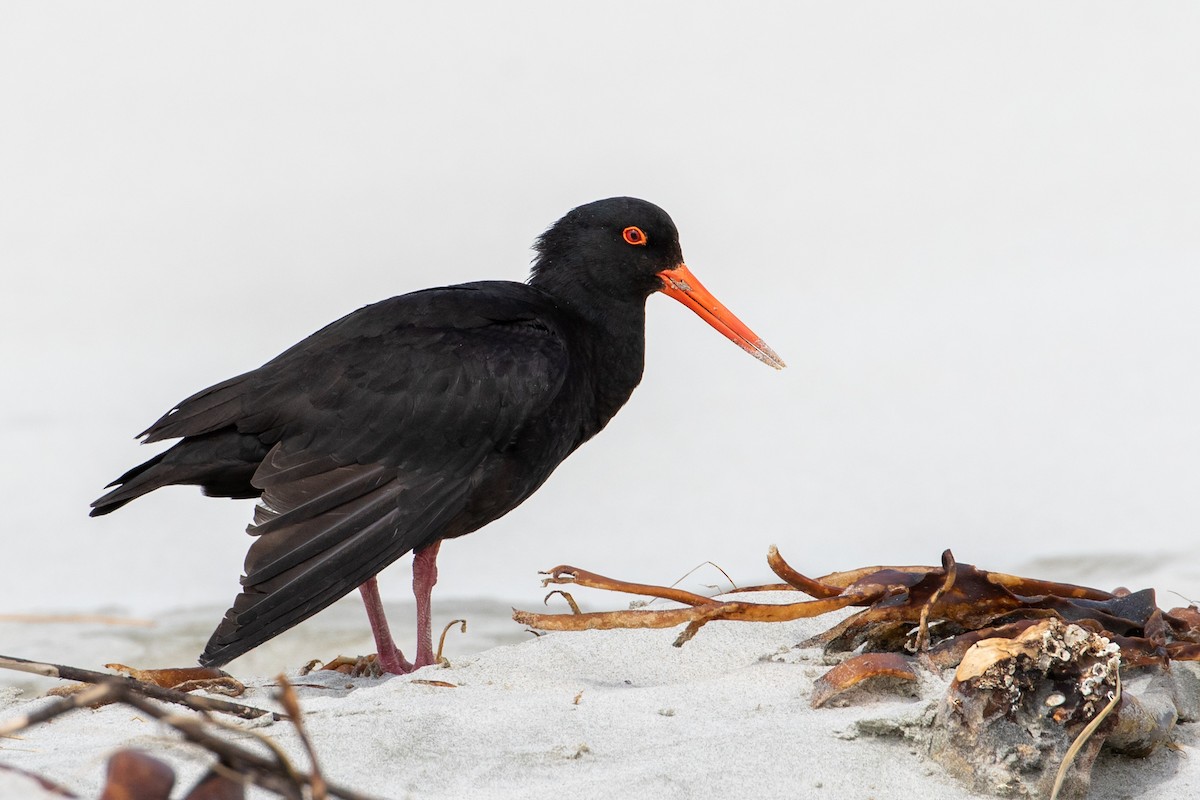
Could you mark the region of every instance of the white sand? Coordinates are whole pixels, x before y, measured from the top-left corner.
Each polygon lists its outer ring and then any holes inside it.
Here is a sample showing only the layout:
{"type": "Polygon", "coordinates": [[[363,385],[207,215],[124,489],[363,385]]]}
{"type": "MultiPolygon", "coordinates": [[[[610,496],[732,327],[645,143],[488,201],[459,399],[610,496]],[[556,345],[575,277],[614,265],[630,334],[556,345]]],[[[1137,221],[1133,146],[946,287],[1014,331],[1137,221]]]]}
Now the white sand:
{"type": "MultiPolygon", "coordinates": [[[[619,631],[552,634],[454,659],[450,668],[431,667],[411,676],[375,680],[328,674],[296,678],[311,734],[328,778],[357,790],[391,798],[703,797],[882,798],[917,796],[929,800],[972,797],[925,756],[922,722],[944,687],[937,678],[924,679],[920,698],[870,697],[853,707],[812,710],[808,700],[813,680],[825,670],[819,651],[795,649],[793,645],[837,620],[827,617],[784,624],[710,623],[683,649],[670,646],[678,631],[619,631]],[[412,678],[448,681],[456,689],[414,684],[412,678]],[[859,726],[863,723],[892,735],[868,735],[859,726]]],[[[86,797],[98,796],[108,755],[118,747],[139,746],[172,763],[185,786],[196,780],[210,757],[126,707],[74,712],[0,744],[0,762],[48,776],[86,797]]],[[[1200,797],[1200,772],[1195,725],[1178,728],[1179,751],[1164,750],[1143,761],[1103,755],[1095,769],[1092,799],[1200,797]]],[[[0,689],[0,720],[48,701],[14,697],[15,689],[0,689]]],[[[280,741],[299,764],[304,762],[290,724],[274,723],[259,729],[280,741]]],[[[0,777],[0,798],[37,798],[39,792],[12,776],[0,777]]],[[[270,706],[270,678],[253,680],[243,702],[270,706]]],[[[5,647],[20,644],[7,636],[5,647]]]]}

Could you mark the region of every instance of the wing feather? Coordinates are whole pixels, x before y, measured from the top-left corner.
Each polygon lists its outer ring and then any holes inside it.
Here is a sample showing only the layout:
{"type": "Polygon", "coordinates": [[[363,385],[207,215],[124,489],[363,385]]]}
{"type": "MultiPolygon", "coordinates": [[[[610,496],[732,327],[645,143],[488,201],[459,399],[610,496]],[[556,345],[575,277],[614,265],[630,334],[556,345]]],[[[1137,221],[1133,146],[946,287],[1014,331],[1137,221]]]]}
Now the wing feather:
{"type": "MultiPolygon", "coordinates": [[[[381,322],[379,305],[357,312],[367,316],[352,326],[353,314],[278,357],[249,380],[254,391],[240,396],[236,429],[276,442],[250,482],[264,493],[248,532],[256,537],[246,559],[242,590],[205,649],[201,663],[221,665],[331,604],[407,552],[445,536],[447,523],[478,498],[473,495],[487,466],[554,402],[567,373],[568,355],[564,338],[528,301],[497,303],[494,294],[442,291],[393,299],[420,298],[419,312],[381,322]]],[[[228,397],[199,397],[205,408],[187,418],[201,420],[231,405],[228,397]]],[[[175,413],[191,413],[185,401],[175,413]]],[[[168,429],[161,420],[151,431],[168,429]]]]}

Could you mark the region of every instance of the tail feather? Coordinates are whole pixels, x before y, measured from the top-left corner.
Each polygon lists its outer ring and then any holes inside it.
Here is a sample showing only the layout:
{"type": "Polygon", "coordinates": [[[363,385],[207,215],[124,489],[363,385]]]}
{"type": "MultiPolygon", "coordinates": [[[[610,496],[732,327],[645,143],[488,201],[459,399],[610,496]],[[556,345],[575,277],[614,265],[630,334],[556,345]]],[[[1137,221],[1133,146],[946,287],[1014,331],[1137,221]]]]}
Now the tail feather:
{"type": "Polygon", "coordinates": [[[116,487],[92,503],[91,516],[101,516],[112,512],[139,497],[166,485],[199,485],[207,495],[234,498],[257,498],[262,492],[249,481],[269,449],[257,437],[238,433],[232,428],[202,435],[185,438],[168,450],[133,468],[111,483],[106,488],[116,487]]]}
{"type": "Polygon", "coordinates": [[[232,378],[200,391],[182,401],[137,436],[147,443],[188,436],[199,436],[217,431],[231,425],[241,416],[243,401],[246,394],[245,380],[259,371],[255,370],[232,378]]]}

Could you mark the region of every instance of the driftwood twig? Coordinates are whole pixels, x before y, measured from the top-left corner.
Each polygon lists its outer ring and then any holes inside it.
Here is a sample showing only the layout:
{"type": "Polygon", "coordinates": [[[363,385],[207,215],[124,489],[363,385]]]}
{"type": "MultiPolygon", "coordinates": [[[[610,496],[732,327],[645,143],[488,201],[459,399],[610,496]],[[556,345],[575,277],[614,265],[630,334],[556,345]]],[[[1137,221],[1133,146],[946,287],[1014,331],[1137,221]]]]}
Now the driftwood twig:
{"type": "MultiPolygon", "coordinates": [[[[255,719],[274,712],[234,702],[192,695],[180,691],[142,682],[132,678],[62,665],[38,662],[7,656],[0,655],[0,668],[9,669],[49,677],[101,685],[117,685],[126,687],[130,692],[162,701],[181,705],[200,711],[209,711],[228,714],[245,719],[255,719]]],[[[281,715],[273,714],[274,719],[282,719],[281,715]]],[[[98,702],[94,700],[87,704],[98,702]]]]}
{"type": "MultiPolygon", "coordinates": [[[[95,685],[68,698],[64,698],[0,726],[0,736],[6,736],[84,706],[107,702],[117,702],[127,705],[172,728],[187,740],[204,748],[217,757],[216,771],[231,778],[258,786],[292,800],[339,798],[343,800],[372,800],[369,796],[345,787],[325,781],[318,768],[314,749],[303,728],[296,694],[282,677],[281,685],[285,687],[281,700],[313,764],[313,773],[305,774],[294,767],[278,743],[263,734],[210,715],[207,710],[201,709],[194,715],[175,714],[149,697],[151,693],[170,692],[159,687],[149,687],[127,678],[91,673],[100,677],[95,685]],[[269,750],[270,757],[218,736],[215,730],[229,730],[253,737],[269,750]]],[[[16,660],[20,664],[30,666],[25,671],[47,674],[47,669],[57,670],[56,666],[16,660]]],[[[67,668],[69,674],[77,674],[73,669],[67,668]]],[[[270,712],[253,709],[263,715],[270,712]]]]}

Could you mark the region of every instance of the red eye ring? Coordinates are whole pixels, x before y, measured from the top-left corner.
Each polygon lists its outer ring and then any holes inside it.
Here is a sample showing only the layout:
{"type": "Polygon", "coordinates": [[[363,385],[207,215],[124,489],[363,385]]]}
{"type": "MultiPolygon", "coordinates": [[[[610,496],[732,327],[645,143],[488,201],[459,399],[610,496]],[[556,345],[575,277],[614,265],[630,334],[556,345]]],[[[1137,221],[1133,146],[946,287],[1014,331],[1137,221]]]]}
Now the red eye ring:
{"type": "Polygon", "coordinates": [[[623,230],[622,235],[625,242],[631,245],[640,246],[645,246],[647,243],[647,236],[638,226],[629,226],[623,230]]]}

